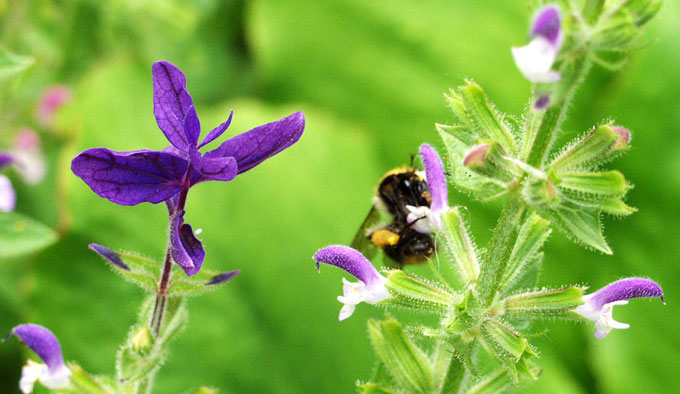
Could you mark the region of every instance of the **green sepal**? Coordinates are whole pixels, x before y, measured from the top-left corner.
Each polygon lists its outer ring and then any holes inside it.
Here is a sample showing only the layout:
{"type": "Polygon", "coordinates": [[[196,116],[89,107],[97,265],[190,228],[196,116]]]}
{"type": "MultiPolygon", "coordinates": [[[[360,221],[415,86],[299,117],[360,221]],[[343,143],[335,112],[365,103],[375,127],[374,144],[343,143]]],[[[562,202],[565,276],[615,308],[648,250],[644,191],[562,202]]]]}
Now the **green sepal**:
{"type": "Polygon", "coordinates": [[[70,384],[68,388],[59,390],[57,391],[63,393],[86,394],[111,394],[115,392],[111,387],[108,387],[97,379],[88,373],[79,365],[72,363],[68,363],[68,367],[72,374],[70,378],[70,384]]]}
{"type": "Polygon", "coordinates": [[[626,204],[622,200],[618,198],[613,198],[604,201],[599,205],[603,212],[611,215],[618,216],[627,216],[633,213],[637,212],[637,209],[626,204]]]}
{"type": "Polygon", "coordinates": [[[188,315],[186,309],[186,301],[184,297],[176,296],[168,296],[166,299],[166,307],[163,318],[158,337],[158,341],[161,343],[165,343],[174,337],[184,326],[188,318],[188,315]]]}
{"type": "Polygon", "coordinates": [[[551,208],[547,213],[552,221],[554,223],[571,238],[585,246],[593,248],[606,254],[612,254],[612,251],[606,241],[602,232],[600,221],[600,213],[595,209],[590,209],[573,205],[569,203],[562,203],[551,208]]]}
{"type": "Polygon", "coordinates": [[[401,325],[394,318],[383,321],[369,320],[368,325],[369,336],[376,352],[386,367],[388,372],[400,389],[412,393],[431,393],[433,389],[433,367],[427,355],[411,341],[405,335],[401,325]]]}
{"type": "Polygon", "coordinates": [[[136,350],[129,344],[121,349],[118,354],[116,363],[117,377],[121,384],[125,384],[132,383],[152,375],[160,366],[165,357],[166,353],[161,348],[157,347],[152,350],[146,351],[140,351],[136,350]]]}
{"type": "Polygon", "coordinates": [[[383,304],[389,305],[402,306],[411,309],[429,311],[444,315],[448,312],[450,305],[455,299],[454,295],[407,274],[400,270],[393,270],[388,273],[388,280],[385,285],[393,297],[384,301],[383,304]]]}
{"type": "Polygon", "coordinates": [[[364,383],[357,385],[358,391],[363,394],[398,394],[398,392],[386,387],[376,383],[364,383]]]}
{"type": "Polygon", "coordinates": [[[565,198],[578,204],[581,203],[587,206],[598,205],[600,201],[623,197],[631,187],[626,181],[622,173],[616,170],[611,171],[584,173],[563,173],[558,175],[558,185],[561,195],[565,198]]]}
{"type": "Polygon", "coordinates": [[[534,212],[525,220],[520,229],[512,251],[499,286],[499,292],[502,294],[507,294],[521,282],[527,275],[531,275],[530,269],[538,269],[535,263],[540,249],[551,232],[550,223],[534,212]]]}
{"type": "Polygon", "coordinates": [[[467,288],[472,288],[476,283],[480,273],[480,268],[474,243],[468,233],[466,225],[461,216],[458,208],[455,207],[441,213],[441,217],[443,229],[442,236],[438,239],[443,239],[446,251],[451,255],[450,261],[452,262],[454,268],[465,284],[467,288]]]}
{"type": "Polygon", "coordinates": [[[593,50],[616,51],[626,51],[632,49],[635,42],[638,37],[640,32],[636,24],[636,18],[629,10],[623,9],[610,17],[601,20],[595,27],[590,39],[593,50]]]}
{"type": "Polygon", "coordinates": [[[465,156],[469,150],[476,142],[476,138],[465,127],[459,126],[447,126],[438,124],[437,129],[446,147],[449,159],[449,171],[452,175],[448,178],[462,191],[471,194],[483,201],[494,199],[506,193],[507,189],[496,182],[486,177],[480,175],[465,167],[463,163],[465,156]]]}
{"type": "Polygon", "coordinates": [[[151,259],[134,254],[120,251],[116,251],[101,245],[95,244],[90,244],[89,248],[102,257],[115,272],[125,279],[141,287],[149,292],[155,292],[161,273],[161,264],[151,259]]]}
{"type": "Polygon", "coordinates": [[[452,349],[448,343],[444,342],[438,342],[436,350],[433,358],[434,362],[435,386],[437,393],[445,394],[458,392],[460,385],[465,374],[465,369],[463,363],[456,352],[452,349]]]}
{"type": "Polygon", "coordinates": [[[495,141],[482,141],[482,144],[474,147],[469,151],[464,161],[465,166],[474,172],[482,176],[495,180],[502,186],[514,181],[518,176],[522,174],[522,170],[510,160],[503,148],[495,141]]]}
{"type": "Polygon", "coordinates": [[[48,227],[25,216],[14,212],[0,213],[0,259],[13,257],[31,253],[48,246],[57,240],[57,233],[48,227]]]}
{"type": "Polygon", "coordinates": [[[598,126],[595,130],[579,140],[563,149],[562,153],[552,160],[548,167],[559,173],[559,172],[588,169],[593,169],[610,160],[614,154],[618,154],[626,149],[628,145],[621,143],[617,144],[621,136],[614,131],[610,124],[598,126]]]}
{"type": "Polygon", "coordinates": [[[1,45],[0,47],[0,80],[4,79],[29,67],[34,63],[34,59],[30,57],[17,55],[9,51],[1,45]]]}
{"type": "Polygon", "coordinates": [[[522,198],[528,205],[537,207],[548,208],[558,204],[561,200],[560,196],[552,178],[548,176],[545,178],[536,178],[532,177],[525,181],[522,191],[522,198]]]}
{"type": "Polygon", "coordinates": [[[506,366],[514,382],[518,382],[520,377],[520,372],[524,372],[532,369],[523,367],[518,368],[519,364],[525,364],[527,360],[538,357],[536,353],[529,344],[527,340],[508,327],[497,321],[489,319],[484,322],[482,326],[482,345],[491,353],[495,355],[498,360],[506,366]]]}
{"type": "Polygon", "coordinates": [[[500,303],[505,314],[520,314],[524,316],[530,315],[548,318],[566,316],[567,312],[584,303],[583,298],[586,288],[575,286],[571,286],[560,289],[545,289],[538,291],[528,292],[514,295],[507,298],[500,303]]]}
{"type": "Polygon", "coordinates": [[[229,282],[229,281],[241,271],[233,271],[220,273],[203,269],[191,276],[187,276],[182,274],[175,276],[170,282],[167,292],[168,296],[192,296],[199,295],[218,288],[229,282]]]}
{"type": "Polygon", "coordinates": [[[504,121],[504,116],[495,109],[481,87],[477,84],[468,80],[466,85],[458,87],[456,91],[451,90],[446,97],[448,103],[453,112],[462,122],[475,131],[480,136],[498,141],[505,150],[512,154],[517,152],[516,144],[512,133],[509,127],[504,121]]]}
{"type": "Polygon", "coordinates": [[[202,386],[190,393],[193,394],[214,394],[218,393],[219,390],[214,388],[210,388],[208,387],[202,386]]]}

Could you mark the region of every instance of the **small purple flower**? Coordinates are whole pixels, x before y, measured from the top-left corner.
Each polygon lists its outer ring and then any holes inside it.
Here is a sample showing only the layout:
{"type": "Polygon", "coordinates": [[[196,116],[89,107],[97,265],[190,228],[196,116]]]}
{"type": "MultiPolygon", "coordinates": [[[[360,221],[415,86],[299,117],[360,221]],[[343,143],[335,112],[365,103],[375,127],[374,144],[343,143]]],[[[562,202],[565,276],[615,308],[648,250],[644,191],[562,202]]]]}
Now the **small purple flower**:
{"type": "Polygon", "coordinates": [[[577,307],[574,311],[587,319],[595,321],[595,337],[599,339],[603,338],[613,329],[625,329],[630,328],[628,324],[618,322],[613,319],[612,313],[614,305],[624,305],[628,303],[627,299],[646,297],[659,297],[663,303],[663,289],[652,280],[640,278],[626,278],[612,283],[593,293],[583,297],[584,304],[577,307]]]}
{"type": "Polygon", "coordinates": [[[530,35],[531,40],[525,47],[512,47],[512,55],[517,66],[523,75],[529,80],[534,83],[552,83],[558,81],[561,76],[558,72],[551,70],[562,44],[563,36],[561,29],[561,15],[560,10],[557,5],[546,5],[538,11],[533,23],[530,35]]]}
{"type": "Polygon", "coordinates": [[[407,208],[410,212],[406,220],[410,223],[415,222],[414,227],[417,231],[424,233],[431,233],[436,228],[442,229],[441,218],[441,214],[449,209],[447,183],[442,161],[435,149],[427,144],[422,144],[419,150],[419,154],[424,164],[425,170],[425,176],[432,199],[430,207],[422,206],[416,207],[408,205],[407,208]]]}
{"type": "Polygon", "coordinates": [[[183,222],[183,208],[188,190],[195,184],[209,180],[230,181],[237,175],[252,168],[298,141],[304,131],[305,121],[302,113],[298,112],[280,120],[260,126],[229,139],[215,149],[202,154],[199,149],[222,135],[230,125],[233,111],[226,121],[208,133],[199,144],[200,123],[191,97],[186,88],[186,78],[180,69],[168,62],[155,62],[152,68],[154,113],[159,127],[172,145],[162,151],[142,150],[123,152],[117,152],[104,148],[94,148],[83,151],[73,159],[71,168],[96,194],[120,205],[134,205],[144,202],[158,203],[165,201],[170,209],[172,257],[190,276],[199,271],[205,255],[201,242],[195,236],[190,226],[183,222]]]}
{"type": "MultiPolygon", "coordinates": [[[[14,210],[16,201],[16,195],[10,180],[5,176],[0,174],[0,212],[10,212],[14,210]]],[[[0,170],[9,165],[13,163],[14,159],[10,154],[4,152],[0,152],[0,170]]]]}
{"type": "Polygon", "coordinates": [[[339,315],[339,320],[343,321],[352,315],[356,305],[362,302],[373,304],[380,302],[391,297],[385,285],[387,278],[380,274],[371,263],[358,251],[349,247],[340,245],[334,245],[320,249],[313,257],[317,264],[317,269],[320,269],[320,263],[323,263],[336,266],[346,271],[358,279],[358,282],[350,282],[343,278],[343,296],[338,296],[338,301],[344,304],[339,315]]]}
{"type": "Polygon", "coordinates": [[[9,335],[15,335],[41,358],[44,364],[37,363],[31,360],[22,368],[22,375],[19,386],[23,393],[31,393],[36,381],[40,381],[45,387],[55,390],[68,387],[71,372],[64,362],[60,345],[56,337],[47,329],[41,326],[33,324],[23,324],[15,327],[9,335]]]}

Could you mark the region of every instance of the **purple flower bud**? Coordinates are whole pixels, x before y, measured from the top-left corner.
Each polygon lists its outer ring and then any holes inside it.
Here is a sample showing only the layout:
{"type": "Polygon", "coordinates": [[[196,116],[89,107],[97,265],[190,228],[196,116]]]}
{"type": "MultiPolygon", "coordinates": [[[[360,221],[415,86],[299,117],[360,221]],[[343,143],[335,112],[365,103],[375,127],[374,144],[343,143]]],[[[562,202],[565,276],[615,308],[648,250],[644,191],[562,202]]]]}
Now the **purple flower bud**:
{"type": "Polygon", "coordinates": [[[62,354],[60,345],[56,337],[47,329],[41,326],[32,324],[18,325],[13,329],[10,335],[15,335],[41,358],[45,364],[39,364],[31,361],[22,369],[22,377],[20,381],[20,388],[23,393],[31,393],[35,382],[39,381],[46,387],[50,389],[59,389],[66,388],[69,384],[69,379],[71,375],[71,371],[66,366],[62,354]]]}
{"type": "Polygon", "coordinates": [[[534,109],[537,110],[543,110],[547,108],[550,102],[550,95],[548,94],[543,94],[538,97],[534,104],[534,109]]]}
{"type": "Polygon", "coordinates": [[[340,312],[339,317],[340,321],[344,320],[352,315],[357,304],[365,302],[371,305],[391,297],[385,285],[387,279],[379,273],[371,263],[358,251],[349,247],[340,245],[334,245],[320,249],[313,257],[317,264],[317,269],[320,269],[320,263],[333,265],[342,269],[357,278],[359,282],[350,282],[343,278],[343,296],[339,296],[338,300],[344,304],[340,312]]]}
{"type": "Polygon", "coordinates": [[[612,314],[614,305],[624,305],[628,303],[627,299],[646,297],[658,297],[664,302],[662,288],[652,280],[640,278],[626,278],[612,283],[593,293],[583,297],[584,304],[577,307],[574,311],[587,319],[595,321],[595,337],[600,339],[607,335],[613,328],[622,329],[630,328],[628,324],[618,322],[614,320],[612,314]]]}
{"type": "Polygon", "coordinates": [[[39,102],[36,114],[36,118],[40,124],[49,128],[52,127],[56,111],[72,99],[72,92],[70,88],[64,85],[57,85],[49,87],[45,90],[39,102]]]}
{"type": "Polygon", "coordinates": [[[630,142],[631,136],[630,131],[625,128],[621,126],[612,126],[611,128],[619,137],[612,146],[612,149],[616,150],[620,150],[626,148],[630,142]]]}
{"type": "Polygon", "coordinates": [[[561,77],[559,73],[551,70],[553,64],[561,47],[563,39],[561,28],[561,16],[559,8],[555,5],[547,5],[539,10],[534,19],[530,35],[532,39],[525,47],[512,47],[512,53],[515,63],[524,76],[533,83],[552,83],[558,81],[561,77]]]}
{"type": "Polygon", "coordinates": [[[415,222],[414,227],[417,231],[424,233],[430,233],[434,231],[434,228],[441,228],[441,213],[449,209],[448,200],[448,193],[446,176],[441,158],[433,147],[427,144],[422,144],[419,150],[419,154],[423,162],[425,169],[425,176],[432,199],[430,207],[422,206],[417,207],[408,205],[407,208],[410,212],[407,217],[407,221],[411,223],[415,222]]]}
{"type": "Polygon", "coordinates": [[[469,150],[465,157],[462,164],[466,167],[475,167],[484,165],[486,161],[487,154],[490,148],[490,144],[481,144],[475,146],[469,150]]]}

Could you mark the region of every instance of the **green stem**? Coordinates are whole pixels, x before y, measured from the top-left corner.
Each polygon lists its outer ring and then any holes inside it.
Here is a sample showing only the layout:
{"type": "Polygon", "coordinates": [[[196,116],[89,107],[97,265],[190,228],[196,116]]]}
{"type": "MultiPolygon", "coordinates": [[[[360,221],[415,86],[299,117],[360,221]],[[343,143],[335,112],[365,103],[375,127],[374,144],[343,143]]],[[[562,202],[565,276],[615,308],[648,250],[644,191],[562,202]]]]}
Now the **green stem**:
{"type": "Polygon", "coordinates": [[[516,185],[509,195],[500,217],[496,226],[489,244],[485,260],[481,267],[479,285],[478,289],[479,293],[479,300],[482,305],[490,305],[497,291],[511,253],[517,238],[521,222],[527,207],[522,197],[520,187],[516,185]]]}

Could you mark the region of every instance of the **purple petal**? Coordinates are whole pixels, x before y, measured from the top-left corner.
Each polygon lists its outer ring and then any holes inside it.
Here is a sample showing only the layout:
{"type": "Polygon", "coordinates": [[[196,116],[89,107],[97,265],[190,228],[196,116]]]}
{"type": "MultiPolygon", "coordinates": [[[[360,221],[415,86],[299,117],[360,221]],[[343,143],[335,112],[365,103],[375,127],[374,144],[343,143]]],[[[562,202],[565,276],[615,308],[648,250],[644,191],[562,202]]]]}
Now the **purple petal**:
{"type": "Polygon", "coordinates": [[[616,301],[644,297],[659,297],[664,303],[662,288],[655,282],[649,279],[637,278],[627,278],[612,283],[597,291],[590,296],[589,303],[596,309],[600,309],[604,305],[616,301]]]}
{"type": "Polygon", "coordinates": [[[93,243],[87,247],[95,252],[115,266],[126,271],[131,271],[129,267],[123,262],[118,253],[104,246],[93,243]]]}
{"type": "Polygon", "coordinates": [[[195,107],[191,106],[185,118],[184,123],[184,127],[185,133],[187,137],[191,147],[190,149],[196,147],[197,142],[200,135],[200,122],[196,112],[195,107]]]}
{"type": "Polygon", "coordinates": [[[212,277],[210,281],[206,282],[205,285],[208,286],[220,284],[230,280],[240,273],[240,270],[234,270],[236,271],[232,271],[221,273],[212,277]]]}
{"type": "Polygon", "coordinates": [[[47,366],[50,373],[54,373],[60,371],[65,366],[60,345],[56,337],[47,329],[41,326],[33,324],[16,325],[10,334],[16,335],[21,341],[38,355],[47,366]]]}
{"type": "Polygon", "coordinates": [[[441,159],[435,150],[429,144],[422,144],[419,150],[419,153],[424,164],[428,186],[432,198],[431,209],[434,212],[439,212],[448,208],[448,194],[446,177],[441,159]]]}
{"type": "Polygon", "coordinates": [[[559,46],[561,43],[561,18],[560,9],[555,5],[547,5],[539,10],[534,20],[531,31],[531,36],[540,36],[546,39],[554,46],[559,46]]]}
{"type": "Polygon", "coordinates": [[[158,203],[166,200],[179,192],[183,187],[183,180],[188,164],[186,160],[171,153],[145,150],[126,152],[116,152],[103,148],[93,148],[82,152],[73,159],[71,167],[74,174],[81,178],[98,195],[121,205],[134,205],[144,202],[158,203]]]}
{"type": "Polygon", "coordinates": [[[299,140],[303,132],[305,124],[305,119],[302,112],[297,112],[283,119],[257,127],[247,132],[234,137],[226,141],[216,149],[206,153],[205,157],[234,157],[238,165],[238,174],[242,173],[252,168],[268,158],[278,153],[287,148],[299,140]]]}
{"type": "Polygon", "coordinates": [[[187,276],[191,276],[199,272],[205,257],[205,253],[201,241],[196,238],[192,228],[189,224],[183,222],[184,211],[175,215],[172,221],[170,230],[171,246],[171,254],[173,259],[179,266],[183,268],[187,276]]]}
{"type": "Polygon", "coordinates": [[[195,147],[197,141],[198,135],[194,136],[185,132],[185,118],[188,114],[193,106],[193,101],[186,89],[186,78],[180,69],[168,62],[164,61],[160,61],[153,64],[152,68],[153,80],[153,91],[154,113],[159,127],[163,132],[168,140],[176,147],[181,150],[186,151],[191,147],[195,147]]]}
{"type": "Polygon", "coordinates": [[[13,160],[13,156],[8,153],[2,152],[0,152],[0,170],[9,165],[13,163],[14,159],[13,160]]]}
{"type": "Polygon", "coordinates": [[[208,134],[203,140],[198,147],[199,149],[204,146],[216,139],[220,136],[226,131],[230,124],[232,120],[233,116],[233,109],[230,113],[229,118],[225,122],[221,124],[210,132],[208,134]]]}
{"type": "Polygon", "coordinates": [[[233,157],[226,157],[208,158],[204,157],[199,159],[200,167],[200,175],[195,179],[192,178],[191,185],[201,182],[209,180],[226,181],[230,181],[234,179],[238,172],[238,167],[236,161],[233,157]]]}
{"type": "Polygon", "coordinates": [[[317,263],[317,269],[320,269],[320,263],[323,263],[339,267],[363,282],[369,288],[381,282],[381,276],[371,263],[358,251],[349,247],[341,245],[333,245],[321,249],[312,257],[317,263]]]}

